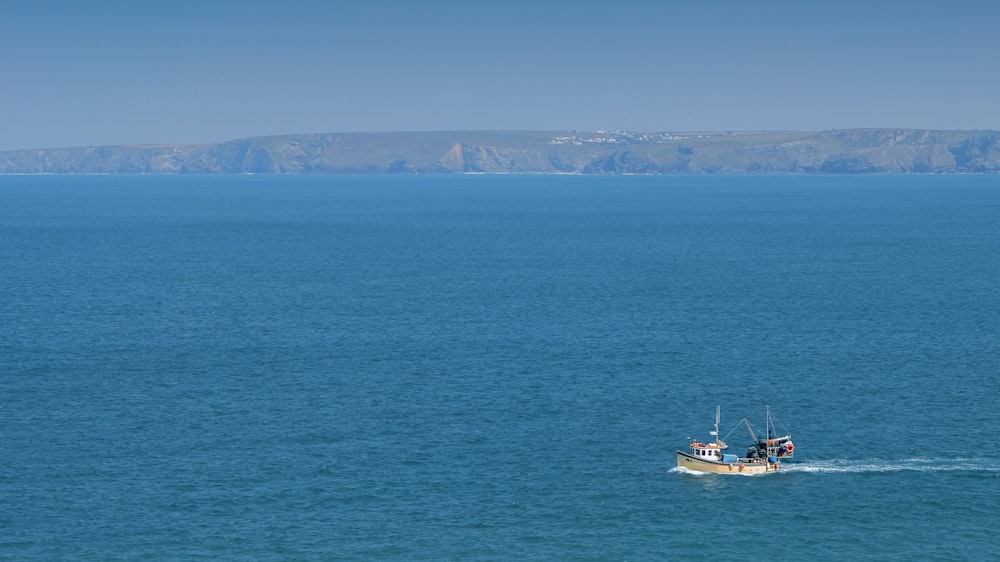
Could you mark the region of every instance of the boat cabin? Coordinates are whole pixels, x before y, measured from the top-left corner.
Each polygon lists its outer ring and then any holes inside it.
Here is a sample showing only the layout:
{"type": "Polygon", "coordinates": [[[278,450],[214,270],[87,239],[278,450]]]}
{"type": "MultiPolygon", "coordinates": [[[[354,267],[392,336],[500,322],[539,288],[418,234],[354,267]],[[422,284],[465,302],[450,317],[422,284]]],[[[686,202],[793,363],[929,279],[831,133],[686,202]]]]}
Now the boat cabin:
{"type": "Polygon", "coordinates": [[[690,454],[700,459],[710,461],[721,461],[723,456],[722,451],[725,445],[721,446],[719,443],[710,443],[692,442],[690,445],[690,454]]]}

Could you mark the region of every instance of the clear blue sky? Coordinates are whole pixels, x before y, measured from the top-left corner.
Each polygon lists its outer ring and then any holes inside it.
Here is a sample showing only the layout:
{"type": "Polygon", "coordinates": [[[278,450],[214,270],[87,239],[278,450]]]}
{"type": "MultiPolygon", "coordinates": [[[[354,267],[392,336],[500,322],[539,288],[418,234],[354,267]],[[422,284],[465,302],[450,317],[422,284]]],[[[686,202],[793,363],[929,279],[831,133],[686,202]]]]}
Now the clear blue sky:
{"type": "Polygon", "coordinates": [[[742,0],[632,1],[458,0],[454,1],[222,0],[0,0],[0,150],[89,145],[216,142],[240,137],[307,132],[501,129],[752,130],[900,127],[951,129],[1000,129],[1000,3],[993,0],[908,1],[742,0]]]}

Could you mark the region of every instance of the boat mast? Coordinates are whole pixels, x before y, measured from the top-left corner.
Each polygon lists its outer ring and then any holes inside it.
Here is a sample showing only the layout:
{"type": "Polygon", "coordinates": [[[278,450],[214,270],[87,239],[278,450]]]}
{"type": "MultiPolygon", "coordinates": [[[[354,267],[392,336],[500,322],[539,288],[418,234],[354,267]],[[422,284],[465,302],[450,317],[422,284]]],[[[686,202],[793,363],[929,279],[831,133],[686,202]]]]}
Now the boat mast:
{"type": "Polygon", "coordinates": [[[721,416],[721,405],[717,405],[717,412],[715,426],[715,433],[714,431],[716,445],[720,443],[719,432],[719,428],[721,416]]]}
{"type": "Polygon", "coordinates": [[[765,448],[766,456],[770,461],[772,442],[772,431],[770,419],[770,409],[769,405],[766,405],[765,429],[766,431],[766,444],[765,448]]]}

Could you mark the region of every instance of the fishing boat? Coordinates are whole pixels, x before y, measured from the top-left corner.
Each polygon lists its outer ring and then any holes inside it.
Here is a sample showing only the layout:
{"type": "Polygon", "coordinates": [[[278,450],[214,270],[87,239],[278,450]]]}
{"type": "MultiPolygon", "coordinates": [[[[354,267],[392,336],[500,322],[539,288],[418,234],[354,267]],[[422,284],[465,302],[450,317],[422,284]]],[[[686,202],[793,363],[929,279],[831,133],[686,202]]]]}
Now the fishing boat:
{"type": "Polygon", "coordinates": [[[690,440],[688,451],[677,450],[677,466],[689,470],[697,472],[727,474],[764,474],[780,470],[782,460],[787,460],[794,456],[795,446],[789,433],[779,437],[773,437],[774,427],[769,405],[766,409],[765,424],[765,431],[762,438],[745,417],[741,421],[726,437],[741,426],[745,425],[753,441],[746,454],[742,456],[723,452],[729,447],[719,436],[719,427],[721,416],[721,407],[717,407],[715,426],[715,430],[710,433],[715,439],[705,442],[690,440]]]}

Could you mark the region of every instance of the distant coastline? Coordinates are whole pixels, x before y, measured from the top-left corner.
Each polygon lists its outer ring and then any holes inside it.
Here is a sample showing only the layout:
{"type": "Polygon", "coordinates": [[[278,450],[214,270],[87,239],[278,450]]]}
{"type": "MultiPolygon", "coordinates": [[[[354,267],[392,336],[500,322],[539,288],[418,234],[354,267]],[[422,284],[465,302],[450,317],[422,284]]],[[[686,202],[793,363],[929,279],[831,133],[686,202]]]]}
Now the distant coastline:
{"type": "Polygon", "coordinates": [[[791,131],[729,131],[659,132],[599,131],[462,131],[300,134],[249,138],[204,145],[129,145],[0,151],[0,174],[427,174],[431,173],[632,174],[803,174],[1000,173],[1000,132],[985,130],[962,131],[873,128],[811,132],[791,131]]]}

